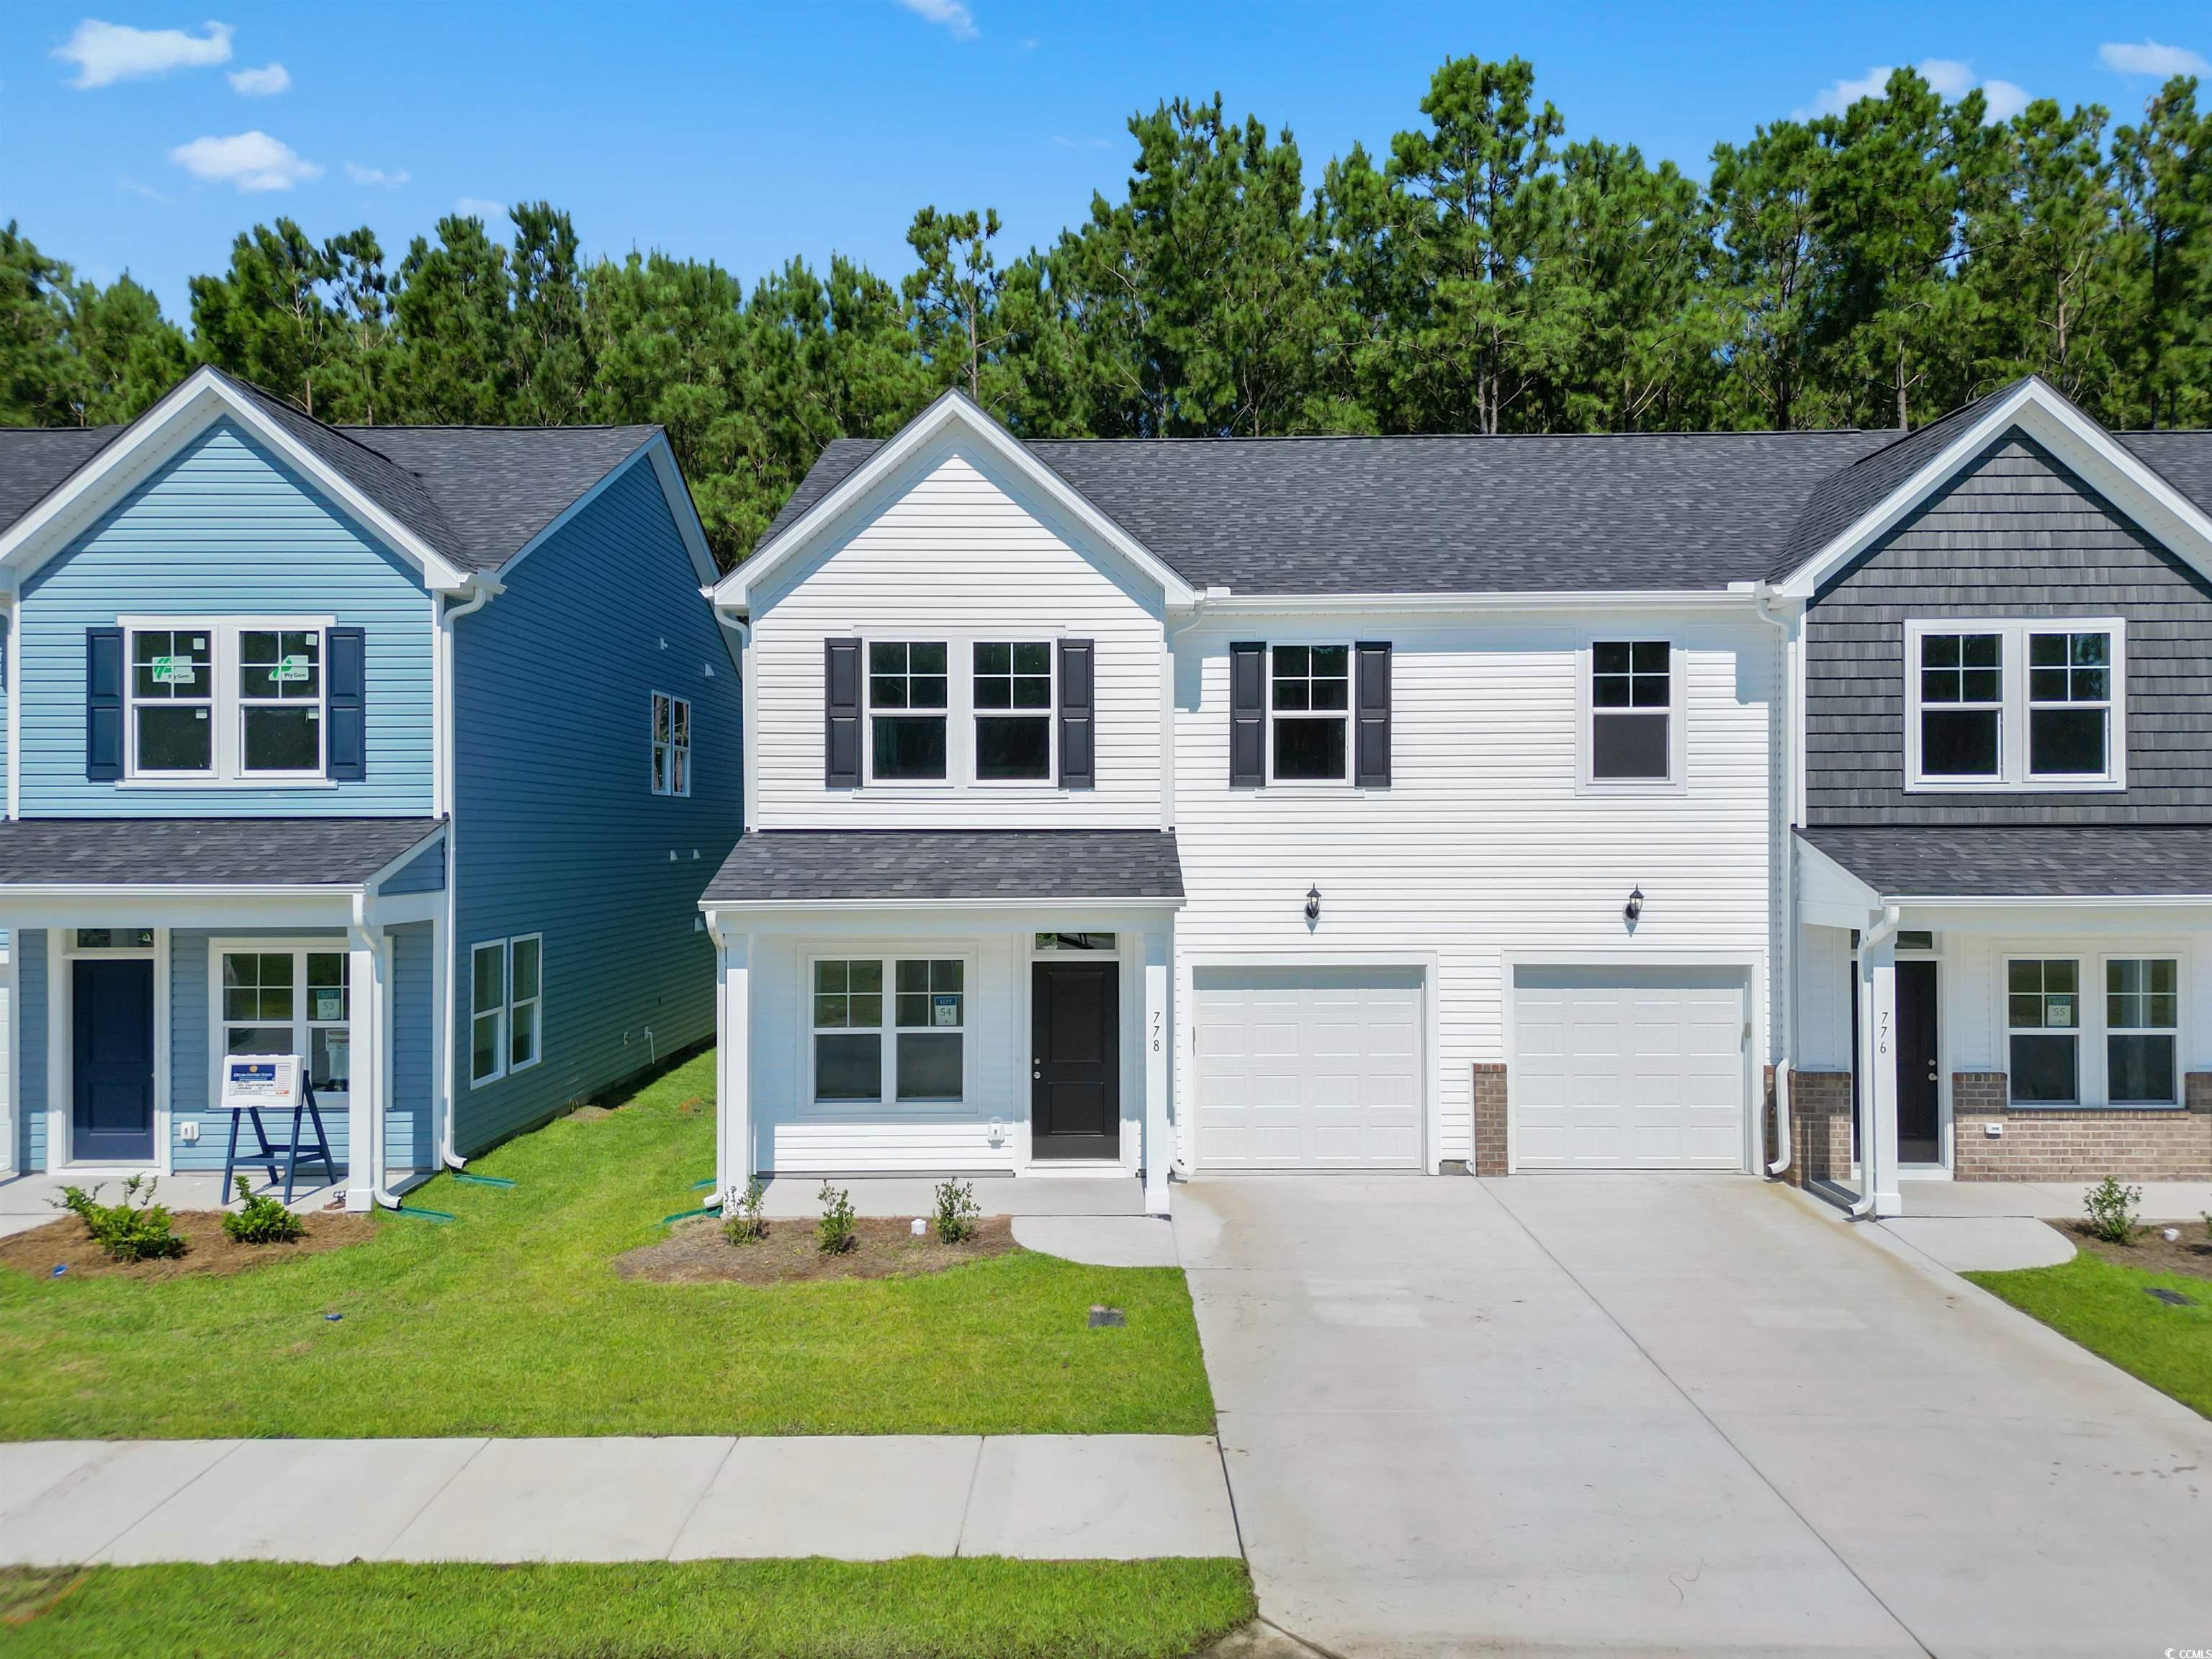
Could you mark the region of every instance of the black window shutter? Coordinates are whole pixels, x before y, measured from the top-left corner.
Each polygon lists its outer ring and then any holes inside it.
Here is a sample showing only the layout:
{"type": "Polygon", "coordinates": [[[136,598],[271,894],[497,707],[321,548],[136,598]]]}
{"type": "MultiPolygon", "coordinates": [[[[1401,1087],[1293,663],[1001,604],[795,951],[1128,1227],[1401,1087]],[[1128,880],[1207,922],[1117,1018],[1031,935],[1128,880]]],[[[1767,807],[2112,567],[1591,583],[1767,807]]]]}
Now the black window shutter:
{"type": "Polygon", "coordinates": [[[825,640],[825,774],[827,787],[856,788],[861,786],[860,711],[861,685],[861,642],[859,639],[825,640]]]}
{"type": "Polygon", "coordinates": [[[125,632],[120,627],[95,627],[86,629],[86,777],[92,781],[112,781],[123,777],[124,738],[123,688],[125,663],[125,632]]]}
{"type": "Polygon", "coordinates": [[[335,781],[366,781],[365,672],[365,630],[358,626],[325,629],[325,654],[327,684],[326,732],[327,777],[335,781]]]}
{"type": "Polygon", "coordinates": [[[1063,640],[1059,642],[1059,690],[1060,781],[1062,787],[1072,789],[1095,789],[1095,669],[1094,642],[1089,640],[1063,640]]]}
{"type": "Polygon", "coordinates": [[[1230,647],[1231,678],[1231,787],[1261,787],[1265,782],[1265,756],[1267,736],[1266,690],[1266,646],[1261,642],[1233,642],[1230,647]]]}
{"type": "Polygon", "coordinates": [[[1362,642],[1356,645],[1354,783],[1358,786],[1383,787],[1390,786],[1392,730],[1391,647],[1389,642],[1362,642]]]}

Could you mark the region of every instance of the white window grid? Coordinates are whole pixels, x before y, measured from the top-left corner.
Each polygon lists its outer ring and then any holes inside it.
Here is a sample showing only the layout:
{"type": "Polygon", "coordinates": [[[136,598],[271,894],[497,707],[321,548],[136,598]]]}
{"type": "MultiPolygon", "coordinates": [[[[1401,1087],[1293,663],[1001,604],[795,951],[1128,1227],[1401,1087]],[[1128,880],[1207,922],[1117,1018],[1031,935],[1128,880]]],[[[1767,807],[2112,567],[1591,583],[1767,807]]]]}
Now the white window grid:
{"type": "Polygon", "coordinates": [[[805,1048],[806,1083],[804,1098],[817,1111],[830,1112],[873,1105],[922,1110],[963,1108],[971,1091],[969,1073],[975,1056],[968,1014],[975,969],[973,958],[957,951],[924,946],[896,952],[864,948],[823,952],[806,960],[805,985],[809,1000],[808,1037],[805,1048]],[[898,1037],[902,1035],[957,1033],[961,1039],[961,1089],[958,1095],[902,1097],[897,1091],[898,1037]],[[816,1080],[816,1037],[869,1035],[878,1038],[878,1085],[872,1097],[821,1099],[816,1080]],[[920,996],[923,1004],[902,1010],[898,988],[901,966],[952,969],[957,983],[903,994],[910,1005],[920,996]],[[823,965],[872,965],[877,971],[874,990],[822,989],[818,969],[823,965]],[[936,1024],[935,998],[957,997],[957,1025],[936,1024]],[[823,1024],[825,1004],[834,1000],[838,1023],[823,1024]]]}
{"type": "Polygon", "coordinates": [[[124,631],[125,779],[125,785],[204,787],[214,783],[276,787],[321,785],[327,781],[328,671],[323,641],[334,619],[326,616],[207,617],[125,616],[116,624],[124,631]],[[317,759],[312,769],[250,769],[246,766],[245,725],[249,709],[305,706],[316,732],[317,759]],[[282,694],[246,696],[243,689],[245,636],[267,634],[313,635],[312,697],[282,694]],[[142,717],[144,710],[180,705],[205,709],[209,731],[209,765],[198,769],[155,769],[139,765],[142,717]],[[194,681],[161,689],[142,684],[141,669],[151,675],[153,656],[186,657],[196,672],[194,681]],[[142,635],[167,636],[167,651],[142,649],[142,635]]]}
{"type": "Polygon", "coordinates": [[[2005,943],[1996,950],[1997,1029],[2003,1036],[2002,1062],[2009,1073],[2014,1035],[2070,1035],[2075,1044],[2075,1098],[2069,1102],[2013,1102],[2020,1109],[2182,1109],[2181,1090],[2187,1054],[2187,1015],[2191,960],[2186,948],[2170,939],[2151,939],[2106,951],[2086,951],[2071,941],[2005,943]],[[2109,1060],[2111,1037],[2140,1035],[2172,1036],[2175,1056],[2170,1094],[2164,1100],[2113,1099],[2109,1060]],[[2075,969],[2072,1027],[2016,1025],[2011,996],[2012,969],[2015,963],[2068,963],[2075,969]],[[2173,987],[2171,1025],[2123,1025],[2112,1020],[2112,970],[2116,963],[2158,963],[2169,970],[2173,987]]]}
{"type": "Polygon", "coordinates": [[[1329,785],[1351,781],[1356,763],[1352,720],[1356,653],[1348,641],[1331,641],[1270,642],[1267,648],[1267,696],[1269,720],[1267,736],[1266,775],[1271,785],[1329,785]],[[1343,765],[1338,775],[1328,777],[1279,775],[1276,764],[1277,728],[1285,723],[1334,721],[1342,731],[1343,765]]]}
{"type": "Polygon", "coordinates": [[[687,798],[691,792],[691,705],[689,700],[654,691],[651,696],[651,787],[653,794],[687,798]]]}
{"type": "Polygon", "coordinates": [[[2034,617],[1914,618],[1905,623],[1905,787],[1908,793],[2069,793],[2118,791],[2127,787],[2126,620],[2119,617],[2034,617]],[[1929,703],[1923,698],[1923,642],[1927,637],[1996,635],[2000,640],[1999,769],[1992,777],[1929,775],[1922,764],[1922,714],[1923,708],[1988,708],[1986,701],[1929,703]],[[2095,707],[2106,710],[2106,770],[2100,775],[2033,773],[2030,763],[2031,714],[2038,707],[2095,707]],[[2106,699],[2063,702],[2031,699],[2032,641],[2035,636],[2100,635],[2109,640],[2106,699]]]}

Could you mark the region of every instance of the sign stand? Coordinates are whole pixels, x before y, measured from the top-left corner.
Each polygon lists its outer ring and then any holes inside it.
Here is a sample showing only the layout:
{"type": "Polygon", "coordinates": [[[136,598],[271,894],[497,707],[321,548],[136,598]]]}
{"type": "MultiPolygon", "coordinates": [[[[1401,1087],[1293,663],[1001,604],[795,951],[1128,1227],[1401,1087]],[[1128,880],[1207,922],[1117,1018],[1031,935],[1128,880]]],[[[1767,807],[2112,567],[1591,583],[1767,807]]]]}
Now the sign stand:
{"type": "Polygon", "coordinates": [[[283,1201],[290,1205],[301,1154],[322,1164],[327,1179],[335,1184],[338,1176],[312,1084],[298,1055],[233,1056],[225,1057],[221,1104],[233,1114],[223,1177],[224,1203],[229,1201],[239,1152],[239,1127],[241,1116],[251,1118],[259,1151],[246,1160],[264,1168],[273,1186],[277,1179],[276,1159],[281,1153],[286,1158],[283,1201]],[[260,1112],[264,1104],[278,1110],[289,1104],[292,1112],[289,1138],[281,1144],[270,1141],[260,1112]],[[312,1123],[315,1141],[302,1143],[303,1119],[312,1123]]]}

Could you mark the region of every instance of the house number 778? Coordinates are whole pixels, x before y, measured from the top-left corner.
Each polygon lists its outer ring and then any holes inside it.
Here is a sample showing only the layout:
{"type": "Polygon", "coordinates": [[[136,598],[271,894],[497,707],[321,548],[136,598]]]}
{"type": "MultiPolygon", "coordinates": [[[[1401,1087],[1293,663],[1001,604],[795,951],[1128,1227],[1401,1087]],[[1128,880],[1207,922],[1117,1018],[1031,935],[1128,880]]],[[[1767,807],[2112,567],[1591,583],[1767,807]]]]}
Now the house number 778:
{"type": "Polygon", "coordinates": [[[1152,1016],[1151,1051],[1154,1053],[1161,1053],[1163,1042],[1162,1030],[1162,1015],[1156,1011],[1152,1016]]]}

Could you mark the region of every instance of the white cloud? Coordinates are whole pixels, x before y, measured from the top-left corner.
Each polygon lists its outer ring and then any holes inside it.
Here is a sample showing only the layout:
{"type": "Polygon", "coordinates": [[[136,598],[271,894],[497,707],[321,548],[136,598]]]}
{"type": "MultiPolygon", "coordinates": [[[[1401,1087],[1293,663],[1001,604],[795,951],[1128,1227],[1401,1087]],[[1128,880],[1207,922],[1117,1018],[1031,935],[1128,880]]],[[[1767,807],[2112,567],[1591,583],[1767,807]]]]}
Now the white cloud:
{"type": "Polygon", "coordinates": [[[260,68],[241,70],[228,73],[228,78],[234,91],[242,96],[260,97],[276,95],[290,89],[291,79],[284,65],[276,61],[260,68]]]}
{"type": "Polygon", "coordinates": [[[455,199],[453,210],[455,215],[476,217],[484,221],[488,228],[495,228],[507,217],[508,205],[500,201],[465,196],[455,199]]]}
{"type": "Polygon", "coordinates": [[[2164,79],[2178,76],[2212,76],[2212,64],[2195,51],[2147,40],[2138,43],[2107,42],[2100,46],[2099,55],[2105,66],[2124,74],[2154,76],[2164,79]]]}
{"type": "Polygon", "coordinates": [[[324,167],[299,156],[289,146],[258,130],[222,137],[204,137],[170,150],[170,161],[204,181],[233,183],[241,191],[283,191],[320,176],[324,167]]]}
{"type": "Polygon", "coordinates": [[[927,21],[945,27],[956,40],[976,40],[979,31],[964,0],[899,0],[900,4],[927,21]]]}
{"type": "Polygon", "coordinates": [[[82,21],[67,42],[54,50],[52,56],[77,65],[77,74],[70,85],[82,89],[105,86],[121,81],[159,76],[182,67],[202,67],[224,63],[231,58],[232,26],[209,21],[197,37],[177,29],[143,30],[94,19],[82,21]]]}
{"type": "Polygon", "coordinates": [[[404,170],[388,171],[376,167],[366,167],[351,161],[344,162],[344,170],[348,178],[356,185],[394,187],[405,185],[410,176],[404,170]]]}
{"type": "MultiPolygon", "coordinates": [[[[1968,62],[1930,58],[1914,66],[1918,73],[1942,98],[1954,101],[1978,85],[1988,104],[1984,120],[1994,122],[2008,119],[2025,107],[2029,100],[2025,89],[2006,80],[1978,80],[1968,62]]],[[[1790,118],[1802,121],[1816,115],[1840,115],[1853,104],[1869,97],[1882,97],[1888,79],[1895,71],[1892,65],[1874,65],[1861,76],[1839,79],[1817,94],[1810,106],[1792,111],[1790,118]]]]}

